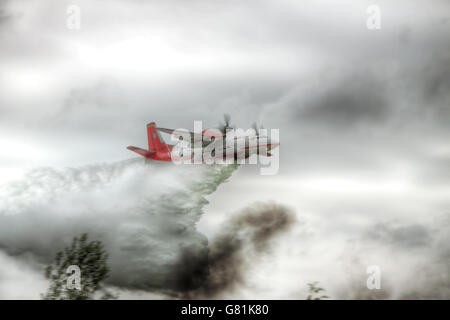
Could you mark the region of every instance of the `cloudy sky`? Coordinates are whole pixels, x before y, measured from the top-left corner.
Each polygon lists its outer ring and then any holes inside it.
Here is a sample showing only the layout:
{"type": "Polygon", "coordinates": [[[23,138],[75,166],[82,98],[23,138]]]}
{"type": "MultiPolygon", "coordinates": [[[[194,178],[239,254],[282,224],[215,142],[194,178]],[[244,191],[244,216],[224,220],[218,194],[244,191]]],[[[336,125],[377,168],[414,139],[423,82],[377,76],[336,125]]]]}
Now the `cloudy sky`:
{"type": "MultiPolygon", "coordinates": [[[[446,1],[295,1],[287,0],[233,1],[180,0],[158,1],[50,1],[0,1],[0,254],[0,298],[36,298],[47,288],[42,269],[56,249],[51,240],[66,240],[80,232],[96,230],[112,252],[112,264],[120,270],[135,248],[125,254],[112,235],[119,234],[124,243],[134,244],[136,235],[146,233],[135,224],[149,225],[147,211],[163,213],[187,209],[179,201],[187,201],[196,218],[185,212],[180,223],[190,231],[184,235],[192,244],[197,258],[209,247],[212,273],[220,265],[239,279],[226,278],[222,283],[208,282],[186,297],[210,295],[221,298],[270,298],[301,299],[306,296],[307,283],[318,280],[332,298],[449,298],[450,152],[450,2],[446,1]],[[205,126],[216,127],[223,113],[230,113],[233,124],[245,129],[254,121],[280,130],[280,170],[275,176],[261,176],[257,167],[243,166],[219,179],[224,174],[209,168],[192,168],[142,167],[125,146],[146,146],[145,124],[151,120],[164,127],[193,129],[193,120],[202,120],[205,126]],[[226,262],[215,263],[214,254],[221,251],[223,240],[244,237],[226,262]],[[256,241],[261,224],[242,218],[256,216],[269,223],[283,221],[269,238],[256,241]],[[379,265],[382,276],[381,290],[366,289],[366,267],[379,265]],[[367,29],[367,7],[373,3],[381,9],[381,29],[367,29]],[[75,5],[81,10],[80,29],[67,28],[68,6],[75,5]],[[123,206],[113,212],[113,227],[99,226],[113,206],[110,199],[120,199],[123,206]],[[150,207],[127,216],[128,209],[141,206],[143,198],[150,207]],[[192,191],[191,185],[207,185],[200,194],[192,191]],[[148,182],[155,174],[163,189],[148,182]],[[163,203],[178,199],[169,210],[163,203]],[[50,216],[56,222],[50,226],[44,225],[50,216]],[[249,256],[248,262],[235,258],[240,255],[249,256]],[[32,228],[41,220],[42,231],[32,228]],[[135,192],[145,186],[149,194],[135,192]],[[92,218],[80,217],[88,211],[92,218]]],[[[142,269],[137,279],[113,272],[111,283],[124,297],[165,298],[162,287],[175,291],[180,289],[171,282],[156,283],[152,271],[160,265],[148,257],[147,262],[152,268],[142,269]]],[[[176,253],[182,241],[151,229],[145,241],[162,255],[176,253]]],[[[173,217],[156,220],[161,229],[174,227],[173,217]]],[[[174,266],[179,256],[174,256],[161,264],[174,266]]]]}

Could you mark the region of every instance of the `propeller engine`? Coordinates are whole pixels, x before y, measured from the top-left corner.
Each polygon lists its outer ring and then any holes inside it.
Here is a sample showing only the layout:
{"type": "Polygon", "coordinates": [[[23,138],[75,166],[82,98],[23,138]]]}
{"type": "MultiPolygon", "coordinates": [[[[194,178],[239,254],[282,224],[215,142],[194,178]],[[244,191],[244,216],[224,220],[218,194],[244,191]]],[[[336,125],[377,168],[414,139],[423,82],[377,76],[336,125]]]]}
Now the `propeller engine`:
{"type": "Polygon", "coordinates": [[[227,131],[227,130],[234,129],[235,129],[235,127],[234,125],[230,125],[230,120],[231,118],[229,114],[224,114],[224,122],[222,123],[220,123],[219,130],[225,135],[227,131]]]}

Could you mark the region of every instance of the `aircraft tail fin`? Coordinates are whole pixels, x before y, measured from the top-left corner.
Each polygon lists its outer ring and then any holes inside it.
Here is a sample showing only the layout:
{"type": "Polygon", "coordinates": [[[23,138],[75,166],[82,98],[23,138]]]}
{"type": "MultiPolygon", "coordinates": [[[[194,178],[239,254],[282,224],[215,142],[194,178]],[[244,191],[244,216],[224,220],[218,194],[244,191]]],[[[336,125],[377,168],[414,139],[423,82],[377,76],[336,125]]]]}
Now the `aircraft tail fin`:
{"type": "Polygon", "coordinates": [[[167,150],[167,146],[161,139],[159,134],[156,129],[156,125],[155,122],[150,122],[152,123],[147,124],[148,147],[149,151],[163,151],[167,150]]]}

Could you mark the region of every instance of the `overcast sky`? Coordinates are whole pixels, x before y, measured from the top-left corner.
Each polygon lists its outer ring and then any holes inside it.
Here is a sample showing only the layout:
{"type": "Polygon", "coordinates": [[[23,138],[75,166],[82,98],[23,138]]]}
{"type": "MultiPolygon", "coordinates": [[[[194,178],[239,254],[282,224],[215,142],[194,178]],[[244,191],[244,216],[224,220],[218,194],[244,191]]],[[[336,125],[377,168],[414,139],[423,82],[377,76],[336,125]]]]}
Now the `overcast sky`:
{"type": "MultiPolygon", "coordinates": [[[[280,170],[276,176],[261,176],[255,167],[240,167],[228,181],[207,197],[209,201],[198,223],[198,231],[211,240],[220,232],[222,224],[261,201],[277,203],[296,215],[294,226],[273,241],[273,249],[261,257],[256,267],[244,270],[246,283],[218,296],[232,298],[301,298],[306,296],[306,282],[319,281],[333,298],[398,297],[450,297],[449,282],[450,126],[450,3],[446,1],[300,1],[278,0],[244,1],[124,1],[28,1],[0,1],[0,183],[3,197],[10,197],[9,181],[19,179],[28,186],[38,180],[22,177],[25,171],[38,167],[49,167],[58,170],[104,163],[111,164],[135,157],[125,146],[146,146],[145,124],[152,121],[163,127],[193,129],[193,120],[202,120],[206,128],[218,125],[223,113],[229,113],[233,124],[246,129],[254,121],[280,130],[280,170]],[[380,265],[384,281],[380,292],[369,291],[365,286],[367,265],[380,265]],[[375,3],[381,10],[381,30],[370,30],[366,27],[367,7],[375,3]],[[67,28],[67,9],[72,3],[81,9],[81,30],[67,28]]],[[[0,255],[4,265],[20,266],[0,275],[0,298],[37,297],[46,285],[33,261],[16,259],[9,249],[0,255]],[[35,283],[35,291],[29,292],[23,279],[35,283]]],[[[7,215],[30,195],[15,188],[15,200],[0,199],[0,214],[7,215]]],[[[116,179],[124,198],[134,193],[131,182],[116,179]]],[[[8,236],[0,245],[10,247],[21,239],[8,236]]],[[[35,171],[47,178],[48,171],[35,171]]],[[[1,218],[5,228],[9,220],[1,218]]],[[[100,199],[94,207],[103,206],[100,199]]]]}

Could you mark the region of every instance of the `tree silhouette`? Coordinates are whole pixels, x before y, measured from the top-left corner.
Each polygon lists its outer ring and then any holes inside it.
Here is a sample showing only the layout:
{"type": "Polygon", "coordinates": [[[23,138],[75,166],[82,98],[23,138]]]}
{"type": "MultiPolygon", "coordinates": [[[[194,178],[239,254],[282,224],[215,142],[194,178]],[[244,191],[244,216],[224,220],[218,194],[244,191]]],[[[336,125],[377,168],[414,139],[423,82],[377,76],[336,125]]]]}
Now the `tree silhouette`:
{"type": "Polygon", "coordinates": [[[329,298],[329,296],[325,295],[320,295],[320,291],[321,292],[326,290],[318,286],[318,282],[311,282],[313,283],[308,283],[309,289],[309,293],[306,299],[307,300],[321,300],[329,298]]]}
{"type": "Polygon", "coordinates": [[[55,258],[55,262],[47,267],[45,273],[46,278],[50,280],[50,286],[47,292],[42,298],[48,300],[86,300],[98,298],[102,299],[114,299],[118,297],[109,292],[103,287],[102,282],[108,277],[109,271],[107,264],[108,255],[100,241],[92,241],[88,242],[88,235],[85,233],[78,238],[74,238],[71,245],[62,251],[57,253],[55,258]],[[69,285],[72,279],[69,266],[73,266],[80,271],[79,284],[82,285],[78,288],[73,288],[69,285]]]}

